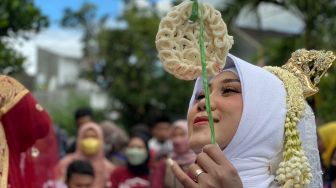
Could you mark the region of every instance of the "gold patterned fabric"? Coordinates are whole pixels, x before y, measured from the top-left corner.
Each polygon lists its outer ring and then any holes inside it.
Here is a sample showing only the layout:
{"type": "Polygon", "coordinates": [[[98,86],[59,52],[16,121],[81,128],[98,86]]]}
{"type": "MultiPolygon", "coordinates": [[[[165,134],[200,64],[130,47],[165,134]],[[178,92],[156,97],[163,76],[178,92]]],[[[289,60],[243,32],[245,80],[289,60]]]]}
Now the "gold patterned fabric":
{"type": "Polygon", "coordinates": [[[0,122],[0,187],[3,188],[7,188],[9,162],[9,152],[7,143],[4,130],[2,125],[0,122]]]}
{"type": "Polygon", "coordinates": [[[29,92],[24,86],[14,79],[10,77],[2,75],[0,75],[0,116],[5,113],[15,105],[23,96],[29,92]]]}
{"type": "MultiPolygon", "coordinates": [[[[28,91],[24,86],[14,79],[10,77],[4,75],[0,75],[0,117],[11,109],[24,95],[28,93],[28,91]]],[[[0,187],[3,188],[7,188],[8,182],[9,160],[9,151],[5,133],[3,125],[0,122],[0,187]]]]}

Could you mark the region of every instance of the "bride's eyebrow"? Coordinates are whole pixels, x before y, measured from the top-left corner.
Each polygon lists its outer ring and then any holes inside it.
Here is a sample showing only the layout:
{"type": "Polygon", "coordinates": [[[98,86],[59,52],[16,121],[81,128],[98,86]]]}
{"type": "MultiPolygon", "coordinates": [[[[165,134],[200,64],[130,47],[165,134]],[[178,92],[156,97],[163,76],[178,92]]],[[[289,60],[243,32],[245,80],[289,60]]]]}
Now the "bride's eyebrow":
{"type": "MultiPolygon", "coordinates": [[[[220,82],[223,83],[239,82],[240,84],[240,80],[239,79],[235,79],[227,78],[228,79],[224,79],[220,82]]],[[[212,85],[212,83],[209,83],[208,86],[210,89],[212,85]]]]}
{"type": "Polygon", "coordinates": [[[225,83],[236,82],[240,82],[240,80],[238,79],[224,79],[220,82],[225,83]]]}
{"type": "MultiPolygon", "coordinates": [[[[222,83],[226,83],[239,82],[240,84],[240,80],[238,79],[230,78],[226,78],[228,79],[224,79],[220,82],[222,83]]],[[[200,91],[195,94],[198,95],[203,92],[204,93],[203,89],[201,90],[200,91]]],[[[211,91],[212,85],[212,83],[209,83],[208,86],[211,91]]]]}

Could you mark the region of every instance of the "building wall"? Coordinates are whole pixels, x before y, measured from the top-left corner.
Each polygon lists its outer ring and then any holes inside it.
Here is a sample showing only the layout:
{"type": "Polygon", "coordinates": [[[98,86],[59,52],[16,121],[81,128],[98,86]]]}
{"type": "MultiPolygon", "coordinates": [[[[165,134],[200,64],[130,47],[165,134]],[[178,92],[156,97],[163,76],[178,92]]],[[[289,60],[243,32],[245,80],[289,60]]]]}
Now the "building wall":
{"type": "Polygon", "coordinates": [[[57,84],[59,87],[71,85],[76,85],[77,80],[79,76],[79,60],[68,58],[64,58],[60,57],[59,60],[58,71],[57,80],[57,84]]]}
{"type": "Polygon", "coordinates": [[[79,78],[80,70],[80,58],[70,57],[55,53],[50,50],[40,47],[37,51],[38,62],[37,71],[37,85],[39,85],[38,89],[34,92],[37,96],[41,103],[48,106],[55,104],[63,105],[73,97],[87,98],[89,104],[91,104],[91,107],[98,109],[105,109],[108,105],[108,97],[106,93],[102,92],[98,86],[94,83],[90,81],[79,78]]]}
{"type": "Polygon", "coordinates": [[[51,79],[57,75],[58,67],[57,69],[58,64],[57,63],[58,59],[57,55],[45,49],[39,47],[37,50],[37,84],[39,85],[43,85],[48,84],[48,83],[51,79]]]}

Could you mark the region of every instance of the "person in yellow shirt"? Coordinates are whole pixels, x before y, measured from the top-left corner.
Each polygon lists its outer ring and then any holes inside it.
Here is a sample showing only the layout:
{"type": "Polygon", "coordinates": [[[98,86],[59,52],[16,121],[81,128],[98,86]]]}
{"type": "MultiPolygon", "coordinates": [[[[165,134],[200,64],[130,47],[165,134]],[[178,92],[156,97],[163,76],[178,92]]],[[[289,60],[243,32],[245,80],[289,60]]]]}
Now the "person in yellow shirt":
{"type": "Polygon", "coordinates": [[[324,145],[325,149],[325,150],[322,155],[324,165],[326,165],[326,167],[330,167],[331,157],[333,151],[336,146],[336,121],[333,121],[321,126],[322,127],[318,128],[318,132],[324,145]]]}

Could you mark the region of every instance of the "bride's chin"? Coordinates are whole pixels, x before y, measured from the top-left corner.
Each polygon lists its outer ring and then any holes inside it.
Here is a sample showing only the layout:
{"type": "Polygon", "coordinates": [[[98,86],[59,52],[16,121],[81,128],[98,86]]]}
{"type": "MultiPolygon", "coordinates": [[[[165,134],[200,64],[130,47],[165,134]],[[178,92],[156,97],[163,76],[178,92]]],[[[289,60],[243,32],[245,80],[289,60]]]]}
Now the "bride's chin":
{"type": "Polygon", "coordinates": [[[196,140],[189,142],[189,144],[192,150],[197,154],[201,153],[202,152],[202,148],[209,143],[204,142],[204,143],[199,141],[199,140],[194,141],[196,140]]]}
{"type": "Polygon", "coordinates": [[[194,153],[198,154],[202,152],[202,148],[193,148],[191,149],[195,152],[194,153]]]}

